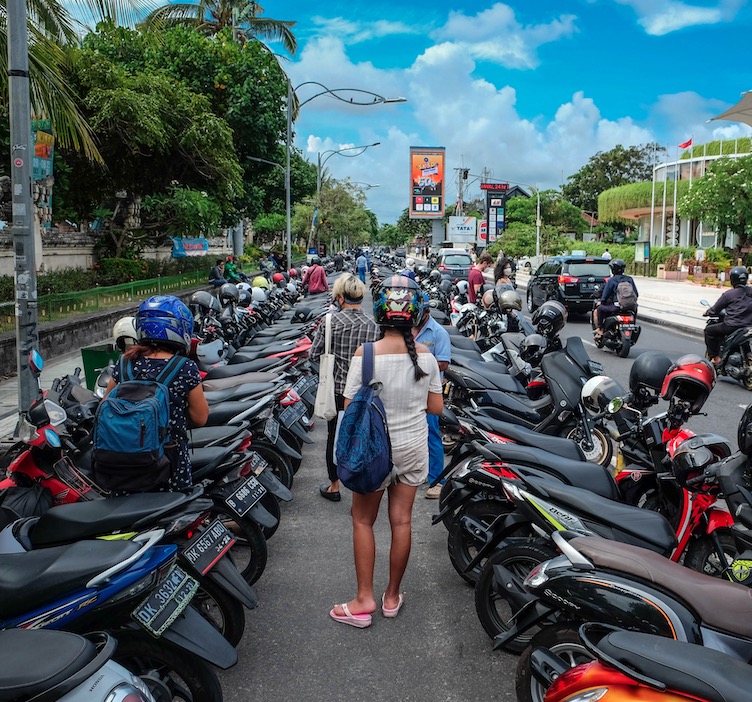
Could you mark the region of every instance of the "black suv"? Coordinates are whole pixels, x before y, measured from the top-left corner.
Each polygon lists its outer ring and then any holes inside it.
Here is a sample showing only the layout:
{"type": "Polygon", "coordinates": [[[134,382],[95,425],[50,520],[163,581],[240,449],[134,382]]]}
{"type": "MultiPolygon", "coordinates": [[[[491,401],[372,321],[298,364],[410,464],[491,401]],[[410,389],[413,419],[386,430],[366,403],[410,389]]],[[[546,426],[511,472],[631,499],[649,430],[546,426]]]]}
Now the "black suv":
{"type": "Polygon", "coordinates": [[[590,257],[558,256],[546,260],[531,277],[528,284],[527,295],[528,308],[532,312],[547,300],[557,300],[564,304],[570,313],[584,313],[592,311],[595,300],[599,299],[606,282],[611,274],[608,259],[590,257]]]}

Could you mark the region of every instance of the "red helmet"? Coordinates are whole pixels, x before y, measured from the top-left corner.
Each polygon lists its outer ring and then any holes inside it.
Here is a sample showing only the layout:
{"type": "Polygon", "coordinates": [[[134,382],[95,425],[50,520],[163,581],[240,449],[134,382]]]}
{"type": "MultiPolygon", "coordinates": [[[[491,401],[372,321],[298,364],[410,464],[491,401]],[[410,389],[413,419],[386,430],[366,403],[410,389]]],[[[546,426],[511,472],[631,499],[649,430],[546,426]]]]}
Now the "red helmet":
{"type": "Polygon", "coordinates": [[[272,275],[272,281],[274,284],[278,284],[284,282],[285,280],[284,276],[282,273],[278,272],[272,275]]]}
{"type": "Polygon", "coordinates": [[[298,276],[298,272],[295,268],[291,268],[289,271],[289,275],[291,278],[295,278],[298,276]]]}
{"type": "Polygon", "coordinates": [[[693,415],[699,413],[708,397],[716,382],[716,373],[711,363],[697,355],[691,354],[682,357],[673,365],[669,369],[665,376],[661,391],[661,398],[668,400],[676,400],[689,403],[689,408],[693,415]]]}

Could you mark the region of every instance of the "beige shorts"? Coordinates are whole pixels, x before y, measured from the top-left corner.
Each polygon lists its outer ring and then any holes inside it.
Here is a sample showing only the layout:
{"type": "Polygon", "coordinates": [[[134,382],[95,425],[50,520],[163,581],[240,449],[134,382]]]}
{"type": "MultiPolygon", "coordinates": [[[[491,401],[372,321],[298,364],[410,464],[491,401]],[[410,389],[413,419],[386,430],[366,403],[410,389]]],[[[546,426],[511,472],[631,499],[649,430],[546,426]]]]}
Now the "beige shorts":
{"type": "Polygon", "coordinates": [[[381,485],[380,490],[385,489],[391,485],[397,483],[418,487],[426,481],[428,474],[428,448],[427,443],[420,448],[412,447],[398,450],[392,449],[392,456],[393,468],[391,473],[381,485]]]}

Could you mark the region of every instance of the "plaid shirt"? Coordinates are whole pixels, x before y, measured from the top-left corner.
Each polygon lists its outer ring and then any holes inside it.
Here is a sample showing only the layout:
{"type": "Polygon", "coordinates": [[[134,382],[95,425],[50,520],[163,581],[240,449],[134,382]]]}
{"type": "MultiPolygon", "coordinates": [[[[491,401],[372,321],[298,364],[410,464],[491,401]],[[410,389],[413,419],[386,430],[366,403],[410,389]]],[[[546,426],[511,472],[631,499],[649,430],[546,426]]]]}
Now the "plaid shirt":
{"type": "MultiPolygon", "coordinates": [[[[335,389],[335,394],[341,396],[344,392],[347,375],[352,357],[357,349],[364,343],[376,341],[379,336],[379,329],[371,317],[365,314],[361,308],[348,308],[333,314],[331,320],[331,352],[335,357],[334,371],[335,389]]],[[[317,361],[325,349],[325,317],[317,328],[310,353],[311,360],[317,361]]]]}

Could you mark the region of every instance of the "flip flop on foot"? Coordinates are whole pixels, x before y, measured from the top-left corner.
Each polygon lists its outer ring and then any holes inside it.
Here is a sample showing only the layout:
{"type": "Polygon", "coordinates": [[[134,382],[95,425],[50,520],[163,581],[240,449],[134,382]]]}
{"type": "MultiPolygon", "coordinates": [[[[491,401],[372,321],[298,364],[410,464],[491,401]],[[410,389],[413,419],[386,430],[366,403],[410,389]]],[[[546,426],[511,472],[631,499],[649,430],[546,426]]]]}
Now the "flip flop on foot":
{"type": "Polygon", "coordinates": [[[382,610],[383,616],[389,618],[393,618],[397,616],[404,602],[404,595],[400,592],[397,606],[394,608],[387,608],[385,605],[385,593],[382,597],[382,610]]]}
{"type": "Polygon", "coordinates": [[[372,621],[372,614],[351,614],[347,604],[343,603],[344,604],[335,605],[329,612],[330,617],[336,621],[358,628],[365,628],[371,625],[372,621]],[[339,614],[335,611],[338,606],[343,610],[343,614],[339,614]]]}

